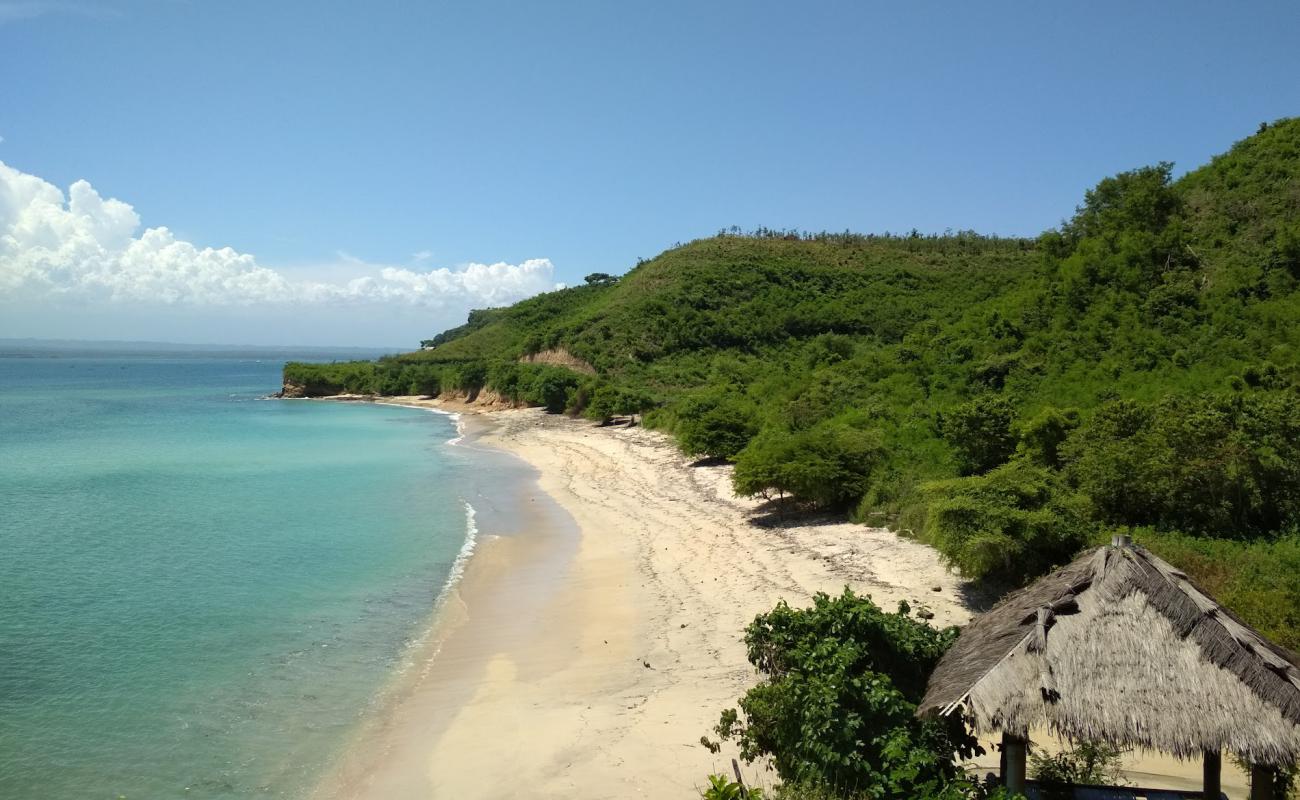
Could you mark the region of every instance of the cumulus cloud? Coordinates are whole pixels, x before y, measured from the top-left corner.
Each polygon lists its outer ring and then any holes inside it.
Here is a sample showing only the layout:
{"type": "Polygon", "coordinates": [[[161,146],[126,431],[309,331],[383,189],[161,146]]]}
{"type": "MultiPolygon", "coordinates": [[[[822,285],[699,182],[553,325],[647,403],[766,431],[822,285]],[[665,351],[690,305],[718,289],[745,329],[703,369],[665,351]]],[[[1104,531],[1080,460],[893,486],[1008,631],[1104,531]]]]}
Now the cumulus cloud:
{"type": "MultiPolygon", "coordinates": [[[[275,270],[258,264],[254,256],[226,248],[201,247],[178,238],[164,226],[141,230],[141,220],[131,205],[116,199],[105,199],[85,180],[73,183],[66,195],[54,185],[0,162],[0,300],[55,298],[119,304],[212,307],[396,305],[413,308],[441,309],[504,305],[556,287],[550,260],[534,259],[520,263],[468,264],[455,269],[441,268],[423,271],[397,266],[371,265],[349,258],[358,270],[369,272],[342,283],[292,280],[275,270]]],[[[415,260],[423,263],[429,256],[421,252],[415,260]]]]}

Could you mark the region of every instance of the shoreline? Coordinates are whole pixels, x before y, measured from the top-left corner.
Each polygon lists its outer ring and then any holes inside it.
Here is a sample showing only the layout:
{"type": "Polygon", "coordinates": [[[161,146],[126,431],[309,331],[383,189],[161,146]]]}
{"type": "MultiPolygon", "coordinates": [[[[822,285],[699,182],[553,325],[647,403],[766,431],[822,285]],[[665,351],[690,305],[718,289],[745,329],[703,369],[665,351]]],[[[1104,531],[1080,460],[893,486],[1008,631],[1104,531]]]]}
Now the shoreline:
{"type": "Polygon", "coordinates": [[[349,743],[308,796],[314,798],[380,797],[385,798],[429,797],[428,772],[420,767],[430,741],[438,739],[454,711],[466,701],[482,677],[482,655],[492,636],[519,637],[529,617],[515,613],[514,600],[526,596],[541,604],[562,578],[559,568],[576,544],[578,531],[536,486],[536,470],[504,451],[479,445],[494,424],[487,417],[419,402],[378,402],[369,397],[311,398],[427,409],[453,417],[457,434],[439,445],[479,450],[475,457],[498,461],[483,471],[487,479],[479,488],[491,493],[464,498],[470,527],[462,553],[437,595],[426,629],[412,643],[389,684],[382,688],[349,743]]]}
{"type": "MultiPolygon", "coordinates": [[[[528,794],[569,797],[696,797],[710,773],[730,774],[734,744],[713,755],[698,742],[759,678],[744,656],[743,629],[780,600],[804,607],[816,592],[838,593],[848,585],[890,612],[903,599],[938,627],[964,623],[990,600],[947,569],[934,549],[889,531],[833,519],[773,520],[757,502],[733,496],[729,466],[692,464],[663,434],[638,427],[600,426],[541,411],[453,399],[343,397],[330,399],[429,409],[455,417],[459,436],[447,443],[512,460],[526,472],[518,482],[491,485],[482,500],[512,498],[516,509],[486,524],[459,580],[451,583],[416,657],[423,667],[395,690],[311,797],[318,799],[505,798],[528,794]]],[[[1131,784],[1199,789],[1200,765],[1149,752],[1126,755],[1122,773],[1131,784]]],[[[771,786],[777,777],[759,762],[742,768],[749,786],[771,786]]],[[[995,743],[983,739],[987,753],[967,764],[979,776],[997,767],[995,743]]],[[[1224,764],[1223,789],[1244,793],[1248,778],[1234,765],[1224,764]]],[[[1045,753],[1063,746],[1045,731],[1034,740],[1045,753]]]]}
{"type": "MultiPolygon", "coordinates": [[[[698,743],[757,678],[745,658],[742,629],[779,600],[805,606],[816,591],[839,593],[847,584],[891,611],[900,599],[929,609],[936,625],[960,624],[970,617],[968,587],[944,568],[934,550],[891,533],[838,520],[762,525],[755,523],[760,503],[731,496],[728,466],[692,466],[662,434],[636,427],[599,427],[532,409],[489,409],[462,401],[388,397],[380,402],[460,414],[463,445],[511,455],[530,467],[529,485],[491,488],[519,495],[521,535],[500,536],[483,524],[478,545],[421,647],[422,670],[397,691],[313,794],[315,798],[508,797],[523,793],[564,797],[693,796],[710,772],[729,772],[733,747],[714,755],[698,743]]],[[[747,781],[770,785],[774,775],[746,766],[747,781]]]]}

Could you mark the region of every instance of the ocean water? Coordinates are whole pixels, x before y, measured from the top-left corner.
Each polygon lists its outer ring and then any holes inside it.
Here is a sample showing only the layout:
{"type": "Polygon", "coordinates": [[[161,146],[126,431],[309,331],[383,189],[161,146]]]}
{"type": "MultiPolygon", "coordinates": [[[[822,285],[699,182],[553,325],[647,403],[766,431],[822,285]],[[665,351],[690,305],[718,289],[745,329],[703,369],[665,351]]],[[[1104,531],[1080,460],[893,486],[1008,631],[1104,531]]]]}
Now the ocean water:
{"type": "Polygon", "coordinates": [[[279,386],[280,362],[233,358],[0,358],[0,798],[224,798],[304,796],[378,702],[428,624],[472,528],[466,473],[470,453],[446,443],[456,435],[453,419],[427,411],[389,407],[258,399],[279,386]]]}

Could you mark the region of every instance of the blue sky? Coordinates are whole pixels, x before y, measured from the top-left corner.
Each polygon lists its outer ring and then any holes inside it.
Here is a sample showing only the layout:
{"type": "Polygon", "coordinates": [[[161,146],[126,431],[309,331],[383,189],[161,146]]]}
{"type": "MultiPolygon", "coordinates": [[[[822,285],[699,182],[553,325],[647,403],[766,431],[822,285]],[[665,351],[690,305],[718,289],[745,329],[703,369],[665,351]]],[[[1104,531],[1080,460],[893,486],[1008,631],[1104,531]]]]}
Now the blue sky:
{"type": "Polygon", "coordinates": [[[63,236],[93,214],[71,211],[71,187],[79,180],[131,207],[94,231],[166,228],[170,237],[124,269],[110,252],[86,291],[60,287],[48,253],[37,281],[29,252],[0,251],[0,334],[241,342],[401,345],[460,321],[469,306],[509,300],[595,271],[620,272],[674,244],[732,225],[870,231],[967,229],[1034,236],[1068,215],[1087,188],[1106,174],[1162,160],[1193,168],[1268,120],[1300,113],[1300,5],[1293,3],[1109,3],[427,2],[185,2],[178,0],[0,1],[0,156],[12,182],[36,177],[65,193],[67,220],[42,205],[41,224],[63,236]],[[238,258],[206,257],[217,276],[202,293],[181,285],[173,242],[230,249],[238,258]],[[165,260],[166,280],[148,272],[165,260]]]}

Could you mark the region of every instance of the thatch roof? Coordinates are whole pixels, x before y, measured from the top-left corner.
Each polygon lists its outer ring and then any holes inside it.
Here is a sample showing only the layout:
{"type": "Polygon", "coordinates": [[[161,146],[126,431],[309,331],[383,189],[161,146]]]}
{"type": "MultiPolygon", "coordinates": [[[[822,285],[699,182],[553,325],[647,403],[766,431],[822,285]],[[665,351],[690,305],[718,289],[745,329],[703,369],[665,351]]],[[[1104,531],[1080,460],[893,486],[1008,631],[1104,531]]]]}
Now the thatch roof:
{"type": "Polygon", "coordinates": [[[1140,547],[1124,542],[1090,551],[1066,567],[1009,596],[966,628],[934,672],[918,714],[950,713],[960,706],[981,732],[1003,731],[1026,737],[1030,728],[1045,726],[1074,740],[1100,740],[1122,747],[1137,747],[1197,758],[1204,751],[1230,751],[1256,764],[1292,764],[1300,754],[1300,663],[1295,655],[1269,642],[1192,583],[1185,574],[1140,547]]]}

